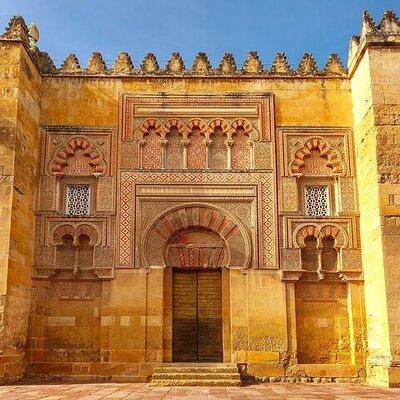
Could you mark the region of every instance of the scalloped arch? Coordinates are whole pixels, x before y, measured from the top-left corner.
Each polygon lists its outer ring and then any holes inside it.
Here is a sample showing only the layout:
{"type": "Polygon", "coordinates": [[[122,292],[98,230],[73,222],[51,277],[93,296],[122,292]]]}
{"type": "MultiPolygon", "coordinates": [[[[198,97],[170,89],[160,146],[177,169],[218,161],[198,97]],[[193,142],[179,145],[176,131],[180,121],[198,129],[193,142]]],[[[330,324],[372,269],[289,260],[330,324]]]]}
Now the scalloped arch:
{"type": "Polygon", "coordinates": [[[318,241],[319,235],[319,230],[317,226],[315,225],[306,225],[301,227],[299,227],[301,228],[294,232],[295,244],[299,247],[304,247],[305,245],[305,239],[308,237],[315,237],[318,241]]]}
{"type": "Polygon", "coordinates": [[[185,126],[184,122],[178,119],[171,119],[164,122],[164,124],[163,129],[164,127],[164,134],[168,134],[171,130],[171,129],[175,129],[174,128],[178,130],[178,132],[182,134],[185,133],[185,126]]]}
{"type": "Polygon", "coordinates": [[[152,118],[150,118],[144,121],[143,121],[140,127],[140,133],[141,131],[143,137],[148,134],[149,134],[150,130],[155,130],[158,135],[161,135],[162,131],[162,126],[160,122],[156,119],[152,118]]]}
{"type": "Polygon", "coordinates": [[[317,137],[307,140],[302,147],[295,152],[294,158],[290,166],[290,170],[293,175],[301,176],[303,174],[301,170],[305,164],[308,157],[310,157],[313,150],[317,150],[322,158],[326,158],[327,162],[326,166],[332,169],[332,175],[341,175],[344,173],[344,169],[343,164],[340,159],[337,153],[324,139],[317,137]]]}
{"type": "Polygon", "coordinates": [[[197,118],[189,120],[186,124],[186,128],[188,133],[192,133],[194,129],[199,129],[201,133],[205,133],[207,130],[207,125],[205,121],[201,119],[197,118]]]}
{"type": "Polygon", "coordinates": [[[228,122],[223,119],[215,119],[211,121],[210,121],[208,125],[209,129],[211,133],[215,131],[217,128],[221,129],[223,133],[227,133],[229,131],[230,127],[228,123],[228,122]]]}
{"type": "Polygon", "coordinates": [[[231,127],[232,133],[234,133],[239,129],[243,129],[243,130],[248,136],[252,132],[253,128],[251,124],[248,120],[241,118],[235,120],[231,123],[231,127]]]}
{"type": "Polygon", "coordinates": [[[83,155],[88,158],[88,164],[92,170],[92,173],[100,174],[104,174],[106,169],[106,165],[103,157],[101,153],[88,139],[81,137],[74,137],[67,141],[63,148],[59,149],[56,154],[51,163],[51,170],[54,175],[64,175],[63,170],[69,164],[68,160],[76,154],[77,150],[82,150],[83,155]]]}
{"type": "Polygon", "coordinates": [[[170,238],[180,230],[195,228],[205,228],[217,233],[224,241],[226,244],[228,254],[227,263],[227,267],[235,267],[248,268],[250,264],[252,255],[251,240],[246,229],[238,219],[225,210],[213,205],[201,203],[201,204],[192,203],[190,204],[177,206],[170,209],[157,216],[148,226],[143,234],[141,241],[141,250],[142,265],[147,268],[154,263],[161,265],[165,265],[165,252],[166,246],[170,238]],[[236,251],[239,247],[241,251],[236,251]]]}

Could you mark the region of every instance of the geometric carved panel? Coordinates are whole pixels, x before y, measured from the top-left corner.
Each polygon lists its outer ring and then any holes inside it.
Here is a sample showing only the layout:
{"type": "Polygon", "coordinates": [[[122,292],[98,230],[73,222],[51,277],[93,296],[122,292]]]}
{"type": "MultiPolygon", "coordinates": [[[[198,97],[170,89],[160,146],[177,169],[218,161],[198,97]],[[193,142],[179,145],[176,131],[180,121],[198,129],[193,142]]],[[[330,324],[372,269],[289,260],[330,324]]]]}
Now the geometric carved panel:
{"type": "Polygon", "coordinates": [[[260,188],[257,192],[258,200],[258,217],[257,226],[259,241],[256,246],[260,255],[260,268],[277,268],[276,261],[276,247],[275,243],[276,233],[275,203],[273,192],[273,173],[263,173],[249,172],[243,173],[223,172],[217,173],[183,172],[124,172],[121,175],[120,206],[119,237],[119,267],[134,268],[134,258],[133,251],[135,240],[136,199],[135,185],[142,184],[191,184],[195,183],[210,184],[217,184],[222,187],[227,184],[245,185],[254,184],[260,188]]]}
{"type": "Polygon", "coordinates": [[[300,175],[304,174],[309,175],[327,175],[331,174],[343,176],[353,176],[353,160],[352,135],[350,129],[342,128],[310,127],[283,127],[279,128],[277,137],[278,143],[279,167],[281,176],[300,175]]]}
{"type": "Polygon", "coordinates": [[[133,133],[138,127],[143,120],[151,116],[156,117],[161,115],[167,117],[191,118],[200,116],[210,121],[216,118],[223,118],[228,116],[231,118],[247,118],[253,121],[257,129],[261,134],[260,140],[264,140],[269,141],[275,129],[274,120],[274,102],[272,94],[266,94],[262,96],[256,95],[236,95],[215,96],[211,95],[163,96],[149,96],[143,95],[137,96],[126,94],[122,96],[122,140],[133,140],[133,133]]]}

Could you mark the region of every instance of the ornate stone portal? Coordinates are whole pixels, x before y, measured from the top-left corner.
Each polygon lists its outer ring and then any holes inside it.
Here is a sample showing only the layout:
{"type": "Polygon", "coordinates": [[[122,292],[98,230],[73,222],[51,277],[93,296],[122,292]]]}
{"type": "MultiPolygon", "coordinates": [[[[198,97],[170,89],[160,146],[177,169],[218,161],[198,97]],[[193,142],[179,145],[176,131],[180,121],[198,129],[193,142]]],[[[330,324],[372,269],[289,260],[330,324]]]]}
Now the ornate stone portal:
{"type": "MultiPolygon", "coordinates": [[[[177,361],[219,361],[245,363],[248,373],[257,375],[269,369],[272,374],[283,374],[285,363],[341,364],[363,363],[363,349],[349,344],[362,339],[362,333],[351,318],[346,302],[349,281],[361,281],[357,214],[354,199],[351,130],[342,128],[280,128],[275,132],[274,98],[273,94],[157,96],[122,94],[120,102],[120,131],[67,126],[43,126],[42,169],[37,227],[35,278],[50,283],[52,301],[100,300],[112,294],[112,280],[133,272],[133,287],[122,283],[123,290],[144,290],[145,309],[139,312],[145,343],[117,350],[113,337],[120,330],[134,326],[135,308],[125,316],[101,313],[100,325],[93,321],[100,345],[89,335],[86,352],[105,367],[117,359],[149,363],[177,361]],[[260,318],[266,325],[244,320],[236,312],[252,297],[256,303],[269,300],[265,289],[282,289],[297,302],[286,318],[296,320],[298,327],[292,340],[284,330],[271,331],[265,315],[267,308],[254,308],[247,318],[260,318]],[[333,312],[321,323],[321,303],[333,312]],[[337,316],[348,322],[336,327],[337,316]],[[103,292],[93,291],[95,281],[103,292]],[[314,339],[316,350],[307,348],[314,339]],[[161,302],[151,299],[160,295],[161,302]],[[273,282],[279,276],[282,283],[273,282]]],[[[66,362],[85,360],[80,347],[49,329],[44,364],[33,363],[35,370],[54,358],[66,362]]],[[[54,322],[63,326],[67,322],[55,316],[54,322]]]]}
{"type": "Polygon", "coordinates": [[[393,13],[385,13],[379,26],[365,13],[361,38],[352,39],[349,73],[335,54],[330,56],[324,70],[319,70],[311,54],[305,54],[295,70],[280,52],[267,71],[256,53],[251,51],[240,70],[231,54],[225,54],[215,70],[204,53],[199,53],[189,70],[178,53],[174,53],[164,69],[150,53],[136,69],[127,53],[120,53],[110,69],[99,52],[91,55],[86,69],[70,54],[58,70],[48,55],[37,48],[38,27],[27,28],[21,16],[13,18],[0,40],[4,109],[0,150],[0,197],[4,224],[0,227],[4,248],[0,262],[5,272],[0,294],[0,371],[8,381],[21,376],[112,377],[146,380],[158,364],[186,360],[203,362],[214,361],[237,364],[244,377],[295,380],[369,380],[374,383],[397,384],[398,337],[396,325],[397,283],[398,193],[396,186],[396,137],[398,92],[390,89],[398,74],[398,57],[389,45],[400,42],[400,24],[393,13]],[[374,85],[375,73],[382,84],[382,96],[366,95],[374,85]],[[391,68],[372,68],[383,57],[391,68]]]}

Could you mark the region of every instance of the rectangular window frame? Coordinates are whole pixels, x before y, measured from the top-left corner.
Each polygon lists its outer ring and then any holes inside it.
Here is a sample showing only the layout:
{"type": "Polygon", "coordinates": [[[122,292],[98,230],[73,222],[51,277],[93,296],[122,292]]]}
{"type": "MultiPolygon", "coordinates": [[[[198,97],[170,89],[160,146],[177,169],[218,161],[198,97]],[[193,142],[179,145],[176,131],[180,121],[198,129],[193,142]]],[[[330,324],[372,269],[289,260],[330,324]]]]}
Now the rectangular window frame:
{"type": "Polygon", "coordinates": [[[65,214],[66,215],[70,217],[87,217],[91,215],[92,209],[91,199],[92,195],[91,190],[91,185],[86,183],[87,184],[81,183],[70,183],[66,185],[65,190],[65,214]],[[69,210],[69,195],[70,189],[73,187],[87,187],[88,189],[88,212],[84,214],[78,214],[70,213],[69,210]]]}
{"type": "Polygon", "coordinates": [[[329,187],[328,185],[316,184],[306,184],[304,188],[304,207],[306,216],[311,217],[320,218],[327,217],[331,215],[331,211],[330,192],[329,187]],[[321,215],[317,214],[309,214],[308,211],[308,203],[309,199],[308,194],[308,189],[310,188],[325,188],[326,190],[326,214],[321,215]]]}
{"type": "Polygon", "coordinates": [[[96,207],[97,187],[96,178],[88,176],[89,177],[72,177],[63,177],[59,182],[57,190],[59,194],[58,199],[58,212],[62,215],[69,218],[85,218],[95,216],[96,212],[96,207]],[[89,186],[90,196],[89,211],[89,215],[76,215],[68,214],[67,203],[67,196],[68,186],[76,185],[89,186]]]}
{"type": "Polygon", "coordinates": [[[300,203],[301,207],[300,211],[302,215],[311,218],[327,218],[335,216],[337,211],[337,207],[335,199],[335,181],[336,180],[322,177],[320,178],[312,178],[308,177],[305,179],[300,178],[300,203]],[[328,212],[326,216],[310,215],[307,214],[307,196],[306,198],[307,191],[306,187],[314,187],[317,186],[323,186],[327,187],[328,194],[327,195],[327,200],[328,212]]]}

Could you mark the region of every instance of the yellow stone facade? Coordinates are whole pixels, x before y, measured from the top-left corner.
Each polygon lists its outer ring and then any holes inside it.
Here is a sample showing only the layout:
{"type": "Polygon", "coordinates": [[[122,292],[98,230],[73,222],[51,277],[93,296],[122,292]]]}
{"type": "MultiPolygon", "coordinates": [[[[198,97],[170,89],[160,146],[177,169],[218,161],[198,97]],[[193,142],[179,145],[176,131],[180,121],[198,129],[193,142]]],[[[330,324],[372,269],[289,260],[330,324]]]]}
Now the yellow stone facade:
{"type": "Polygon", "coordinates": [[[28,29],[21,17],[14,17],[0,40],[0,174],[0,202],[2,222],[0,229],[0,380],[7,383],[25,376],[147,381],[157,365],[185,360],[237,364],[243,378],[298,381],[348,381],[397,386],[400,382],[398,331],[399,327],[397,277],[400,203],[398,127],[400,123],[399,66],[400,23],[392,12],[386,12],[378,25],[365,13],[360,36],[351,40],[348,72],[335,54],[330,56],[324,70],[319,70],[310,54],[305,54],[296,70],[289,66],[284,55],[279,53],[269,70],[264,69],[256,53],[250,53],[240,71],[231,54],[226,54],[215,70],[202,52],[187,70],[179,54],[174,53],[163,70],[150,53],[136,69],[126,53],[121,53],[109,69],[99,53],[93,53],[86,68],[71,54],[57,70],[49,56],[37,48],[38,31],[34,25],[28,29]],[[193,345],[190,333],[193,320],[197,336],[193,345]],[[196,286],[195,307],[189,299],[196,286]],[[186,315],[195,310],[194,319],[186,315]]]}

